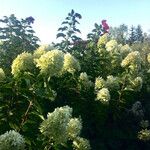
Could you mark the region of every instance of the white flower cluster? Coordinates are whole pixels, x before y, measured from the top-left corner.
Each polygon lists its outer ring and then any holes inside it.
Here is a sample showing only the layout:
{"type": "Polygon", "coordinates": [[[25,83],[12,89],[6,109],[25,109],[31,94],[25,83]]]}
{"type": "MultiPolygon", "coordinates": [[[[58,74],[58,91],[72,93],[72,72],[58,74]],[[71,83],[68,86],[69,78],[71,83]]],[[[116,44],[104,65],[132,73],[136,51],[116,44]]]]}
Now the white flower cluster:
{"type": "Polygon", "coordinates": [[[37,49],[34,51],[33,55],[34,59],[38,59],[39,58],[44,54],[46,53],[47,45],[43,45],[41,46],[37,49]]]}
{"type": "Polygon", "coordinates": [[[127,44],[122,46],[121,45],[120,52],[122,56],[123,57],[124,57],[131,52],[131,49],[129,45],[127,44]]]}
{"type": "Polygon", "coordinates": [[[108,76],[106,81],[101,77],[96,78],[95,85],[95,90],[97,95],[96,100],[98,100],[102,102],[104,104],[108,104],[110,99],[110,95],[109,88],[110,90],[115,88],[119,88],[119,83],[117,78],[112,76],[111,74],[110,76],[108,76]]]}
{"type": "Polygon", "coordinates": [[[147,56],[147,60],[150,64],[150,52],[147,56]]]}
{"type": "Polygon", "coordinates": [[[97,92],[97,100],[100,100],[102,103],[107,104],[109,103],[110,98],[110,94],[108,88],[103,88],[97,92]]]}
{"type": "Polygon", "coordinates": [[[150,130],[146,129],[142,129],[139,133],[138,131],[138,138],[141,140],[145,141],[149,141],[150,139],[150,130]]]}
{"type": "Polygon", "coordinates": [[[54,50],[52,49],[54,48],[49,45],[42,45],[35,50],[33,55],[35,59],[40,58],[40,56],[41,56],[47,52],[51,50],[54,50]]]}
{"type": "Polygon", "coordinates": [[[81,120],[80,120],[77,118],[71,118],[68,124],[67,125],[67,132],[70,139],[73,139],[79,136],[82,129],[82,125],[81,120]]]}
{"type": "MultiPolygon", "coordinates": [[[[56,49],[57,50],[52,50],[47,52],[42,55],[37,59],[35,59],[36,65],[40,70],[40,73],[43,75],[51,77],[54,76],[58,76],[62,74],[62,73],[69,72],[73,74],[75,71],[79,71],[80,70],[80,66],[78,61],[70,54],[69,53],[65,54],[61,51],[56,49]]],[[[39,51],[41,51],[40,49],[39,51]]]]}
{"type": "Polygon", "coordinates": [[[17,132],[13,130],[9,131],[8,133],[8,131],[5,133],[1,135],[0,136],[0,150],[24,150],[25,148],[25,141],[23,137],[17,132]]]}
{"type": "Polygon", "coordinates": [[[130,69],[134,69],[134,67],[136,67],[140,65],[141,63],[141,57],[139,52],[137,51],[133,51],[135,52],[130,52],[123,60],[121,63],[121,66],[124,67],[129,67],[130,69]]]}
{"type": "Polygon", "coordinates": [[[76,150],[91,150],[90,144],[88,140],[80,137],[77,138],[77,139],[73,141],[73,148],[76,150]]]}
{"type": "Polygon", "coordinates": [[[107,75],[106,85],[108,88],[114,90],[114,89],[118,89],[119,87],[119,83],[118,78],[111,75],[109,75],[108,77],[107,75]]]}
{"type": "Polygon", "coordinates": [[[33,58],[32,54],[31,54],[27,52],[23,52],[22,54],[18,55],[16,59],[14,59],[14,60],[11,67],[12,69],[12,73],[15,77],[18,76],[24,72],[29,72],[33,70],[34,68],[33,58]]]}
{"type": "Polygon", "coordinates": [[[95,90],[97,91],[105,87],[106,85],[105,80],[101,77],[97,77],[95,83],[95,90]]]}
{"type": "Polygon", "coordinates": [[[67,131],[67,127],[68,123],[70,120],[72,116],[72,108],[71,108],[68,106],[63,106],[65,107],[56,108],[53,113],[48,113],[47,118],[47,119],[43,121],[40,127],[40,130],[43,135],[49,138],[54,140],[56,144],[66,143],[64,142],[66,142],[68,138],[67,131]]]}
{"type": "Polygon", "coordinates": [[[44,54],[38,59],[36,61],[36,66],[39,67],[40,71],[40,73],[46,76],[51,76],[49,77],[56,76],[60,75],[61,72],[63,67],[64,61],[64,53],[62,51],[58,50],[53,50],[51,51],[50,51],[44,54]]]}
{"type": "Polygon", "coordinates": [[[42,46],[37,49],[34,53],[33,55],[27,52],[23,52],[22,54],[18,55],[16,59],[13,62],[11,68],[12,66],[12,74],[16,77],[22,75],[22,73],[27,72],[29,72],[33,70],[35,66],[40,69],[40,74],[41,74],[47,77],[58,76],[65,72],[69,72],[73,74],[75,71],[79,71],[80,69],[80,65],[78,61],[70,54],[69,53],[65,54],[61,51],[56,49],[52,50],[50,49],[52,48],[47,45],[46,46],[42,46]],[[51,51],[48,51],[49,50],[51,51]]]}
{"type": "Polygon", "coordinates": [[[80,119],[76,118],[72,118],[72,108],[71,108],[68,106],[63,106],[65,107],[56,108],[53,113],[48,113],[47,117],[48,118],[44,120],[41,125],[40,128],[41,133],[46,137],[50,139],[48,140],[53,140],[54,142],[54,144],[62,144],[66,143],[70,139],[74,141],[74,140],[78,139],[82,128],[82,124],[80,119]]]}
{"type": "Polygon", "coordinates": [[[98,41],[97,46],[100,47],[104,45],[108,42],[109,38],[109,34],[107,33],[104,34],[104,35],[100,37],[98,41]]]}
{"type": "Polygon", "coordinates": [[[107,45],[105,46],[107,51],[112,51],[118,47],[117,41],[115,40],[111,40],[105,44],[107,45]]]}
{"type": "Polygon", "coordinates": [[[142,87],[143,81],[141,77],[137,77],[133,80],[132,85],[134,90],[140,91],[142,87]]]}
{"type": "Polygon", "coordinates": [[[118,78],[111,75],[107,76],[106,82],[102,77],[97,77],[95,81],[95,89],[97,96],[97,98],[96,99],[101,101],[102,103],[107,104],[109,103],[110,98],[110,94],[109,90],[119,89],[119,80],[118,78]]]}
{"type": "Polygon", "coordinates": [[[86,72],[82,72],[81,74],[80,72],[79,80],[82,85],[86,88],[90,88],[93,84],[89,79],[89,78],[86,72]]]}
{"type": "Polygon", "coordinates": [[[4,80],[6,77],[4,72],[2,68],[0,68],[0,82],[4,81],[4,80]]]}
{"type": "Polygon", "coordinates": [[[80,65],[78,61],[69,53],[68,53],[64,55],[64,63],[63,70],[73,74],[75,71],[80,71],[80,65]]]}

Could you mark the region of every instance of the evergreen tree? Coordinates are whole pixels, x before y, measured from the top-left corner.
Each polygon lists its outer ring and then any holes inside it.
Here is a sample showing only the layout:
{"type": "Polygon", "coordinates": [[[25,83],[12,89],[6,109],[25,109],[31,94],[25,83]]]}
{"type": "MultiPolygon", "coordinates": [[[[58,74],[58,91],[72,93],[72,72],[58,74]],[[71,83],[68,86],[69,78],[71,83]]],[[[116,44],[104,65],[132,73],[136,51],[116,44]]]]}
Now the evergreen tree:
{"type": "Polygon", "coordinates": [[[132,24],[130,31],[129,40],[128,41],[130,45],[131,45],[136,42],[136,30],[134,26],[132,24]]]}
{"type": "Polygon", "coordinates": [[[143,38],[143,33],[142,28],[139,24],[136,29],[136,40],[139,42],[143,42],[144,36],[143,38]]]}

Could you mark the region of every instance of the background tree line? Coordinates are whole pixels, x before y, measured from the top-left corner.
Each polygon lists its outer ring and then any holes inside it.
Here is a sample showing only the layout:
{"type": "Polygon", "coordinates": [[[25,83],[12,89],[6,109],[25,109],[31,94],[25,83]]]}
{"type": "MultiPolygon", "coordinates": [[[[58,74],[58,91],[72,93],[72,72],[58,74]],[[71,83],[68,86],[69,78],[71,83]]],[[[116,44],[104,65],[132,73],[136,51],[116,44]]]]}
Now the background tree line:
{"type": "Polygon", "coordinates": [[[144,33],[141,25],[134,26],[132,25],[131,27],[127,27],[129,26],[125,24],[121,24],[120,26],[116,27],[110,27],[110,36],[115,39],[118,43],[126,44],[130,44],[131,45],[137,43],[142,43],[146,41],[150,40],[150,35],[149,37],[148,33],[144,33]]]}

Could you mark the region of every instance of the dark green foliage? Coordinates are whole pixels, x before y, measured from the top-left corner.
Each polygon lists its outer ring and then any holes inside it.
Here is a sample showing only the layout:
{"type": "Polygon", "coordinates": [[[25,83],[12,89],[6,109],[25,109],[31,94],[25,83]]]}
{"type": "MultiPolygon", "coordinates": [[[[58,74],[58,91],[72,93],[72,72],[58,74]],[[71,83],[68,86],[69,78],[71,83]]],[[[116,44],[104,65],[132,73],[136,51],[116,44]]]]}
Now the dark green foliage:
{"type": "Polygon", "coordinates": [[[143,42],[144,39],[142,29],[140,25],[138,25],[136,29],[133,25],[131,28],[130,32],[131,32],[129,37],[129,41],[127,41],[131,44],[134,44],[136,42],[141,42],[139,43],[143,42]]]}
{"type": "Polygon", "coordinates": [[[70,13],[68,13],[68,16],[64,19],[66,20],[62,22],[62,27],[59,28],[58,31],[59,32],[56,37],[59,38],[63,38],[63,41],[62,39],[61,43],[56,44],[55,46],[60,49],[66,51],[68,51],[73,44],[79,41],[81,41],[81,40],[80,36],[79,38],[77,34],[81,33],[79,29],[76,27],[79,23],[78,19],[80,19],[83,17],[78,13],[74,13],[76,12],[72,9],[70,13]]]}
{"type": "Polygon", "coordinates": [[[142,29],[140,25],[138,25],[136,29],[136,41],[141,42],[143,42],[144,38],[142,29]]]}
{"type": "Polygon", "coordinates": [[[130,45],[134,43],[135,43],[136,39],[136,34],[135,27],[133,25],[130,30],[130,32],[129,41],[130,45]]]}
{"type": "Polygon", "coordinates": [[[87,38],[92,41],[97,42],[99,38],[102,34],[104,30],[103,29],[101,23],[99,26],[96,22],[94,25],[95,28],[92,30],[92,32],[87,35],[87,38]]]}
{"type": "Polygon", "coordinates": [[[32,17],[28,17],[25,19],[18,20],[13,14],[8,17],[6,16],[5,15],[3,19],[0,19],[0,23],[2,24],[2,27],[0,27],[0,66],[4,68],[10,69],[11,64],[13,59],[19,54],[25,51],[31,52],[37,48],[38,46],[38,44],[39,38],[34,35],[35,33],[31,25],[33,24],[34,20],[34,18],[32,17]]]}

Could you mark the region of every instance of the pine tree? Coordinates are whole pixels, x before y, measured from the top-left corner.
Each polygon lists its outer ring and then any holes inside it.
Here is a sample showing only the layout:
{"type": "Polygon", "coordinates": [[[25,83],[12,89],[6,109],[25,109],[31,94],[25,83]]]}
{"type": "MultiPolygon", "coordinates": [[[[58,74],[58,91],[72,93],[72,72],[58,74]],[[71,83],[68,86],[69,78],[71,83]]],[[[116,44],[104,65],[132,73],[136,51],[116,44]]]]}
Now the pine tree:
{"type": "Polygon", "coordinates": [[[136,41],[140,42],[144,42],[143,41],[144,38],[142,29],[140,25],[138,25],[136,29],[136,41]]]}
{"type": "Polygon", "coordinates": [[[131,26],[129,38],[129,44],[131,45],[136,42],[136,30],[134,26],[131,26]]]}

